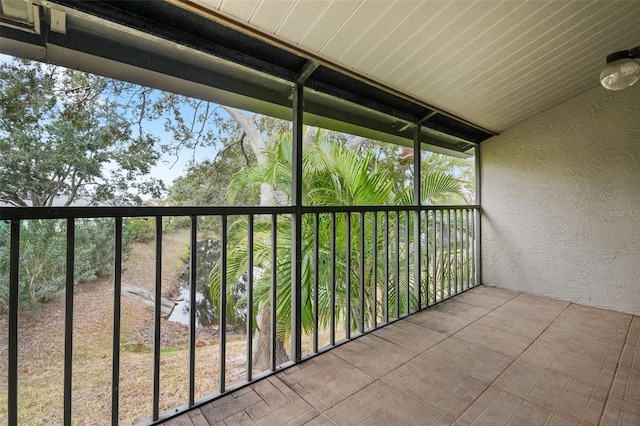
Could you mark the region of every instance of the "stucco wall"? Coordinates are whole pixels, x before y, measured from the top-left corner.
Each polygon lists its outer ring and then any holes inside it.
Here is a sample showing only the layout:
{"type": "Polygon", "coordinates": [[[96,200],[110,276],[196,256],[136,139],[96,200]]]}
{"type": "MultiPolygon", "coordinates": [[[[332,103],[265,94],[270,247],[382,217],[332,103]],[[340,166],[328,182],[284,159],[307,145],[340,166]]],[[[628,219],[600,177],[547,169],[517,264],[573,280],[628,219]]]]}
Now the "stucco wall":
{"type": "Polygon", "coordinates": [[[482,224],[482,281],[486,284],[640,315],[640,83],[624,91],[611,93],[602,88],[596,88],[517,125],[481,145],[481,166],[483,219],[482,224]]]}

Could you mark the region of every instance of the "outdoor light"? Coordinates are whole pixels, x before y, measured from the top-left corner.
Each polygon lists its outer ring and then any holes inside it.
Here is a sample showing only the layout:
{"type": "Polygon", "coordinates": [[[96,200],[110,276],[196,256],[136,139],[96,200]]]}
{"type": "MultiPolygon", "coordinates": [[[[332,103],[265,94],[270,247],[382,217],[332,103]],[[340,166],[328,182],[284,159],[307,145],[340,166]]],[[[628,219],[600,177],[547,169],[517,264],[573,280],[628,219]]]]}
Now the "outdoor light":
{"type": "Polygon", "coordinates": [[[607,65],[600,74],[600,79],[601,83],[606,89],[613,90],[621,90],[631,86],[640,79],[640,64],[636,59],[640,58],[640,45],[631,49],[617,52],[608,55],[606,59],[607,65]]]}

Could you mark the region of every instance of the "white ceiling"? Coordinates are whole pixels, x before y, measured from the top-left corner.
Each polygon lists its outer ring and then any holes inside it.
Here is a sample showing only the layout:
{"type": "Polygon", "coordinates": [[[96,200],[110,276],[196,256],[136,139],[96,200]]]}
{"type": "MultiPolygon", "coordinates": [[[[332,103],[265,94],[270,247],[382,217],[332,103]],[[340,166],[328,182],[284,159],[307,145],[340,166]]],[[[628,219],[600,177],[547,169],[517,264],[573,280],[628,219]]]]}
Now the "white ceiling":
{"type": "Polygon", "coordinates": [[[549,1],[444,0],[438,1],[398,0],[172,0],[178,3],[200,5],[213,12],[212,19],[226,17],[290,45],[305,51],[488,129],[499,132],[526,118],[599,85],[598,76],[608,54],[640,45],[640,0],[624,1],[563,0],[549,1]]]}

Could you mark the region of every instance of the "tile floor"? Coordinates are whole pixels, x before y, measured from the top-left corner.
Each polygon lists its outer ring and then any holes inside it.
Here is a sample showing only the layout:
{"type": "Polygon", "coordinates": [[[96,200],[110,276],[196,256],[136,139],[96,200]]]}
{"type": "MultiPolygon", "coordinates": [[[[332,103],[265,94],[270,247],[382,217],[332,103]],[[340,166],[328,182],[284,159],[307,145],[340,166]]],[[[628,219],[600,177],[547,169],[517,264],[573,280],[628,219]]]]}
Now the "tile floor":
{"type": "Polygon", "coordinates": [[[640,425],[640,317],[488,287],[480,286],[441,304],[392,324],[166,422],[166,426],[235,425],[478,425],[640,425]]]}

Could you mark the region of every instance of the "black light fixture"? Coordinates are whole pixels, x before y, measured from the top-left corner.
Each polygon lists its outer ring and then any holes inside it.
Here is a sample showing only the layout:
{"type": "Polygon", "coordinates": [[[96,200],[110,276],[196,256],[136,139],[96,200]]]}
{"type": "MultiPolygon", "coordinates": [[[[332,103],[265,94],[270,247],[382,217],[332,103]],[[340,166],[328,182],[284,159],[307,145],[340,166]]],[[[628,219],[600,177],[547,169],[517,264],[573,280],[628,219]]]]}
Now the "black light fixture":
{"type": "Polygon", "coordinates": [[[640,64],[636,59],[640,58],[640,45],[631,49],[617,52],[608,55],[606,59],[607,65],[600,74],[600,82],[607,90],[621,90],[631,86],[640,79],[640,64]]]}

